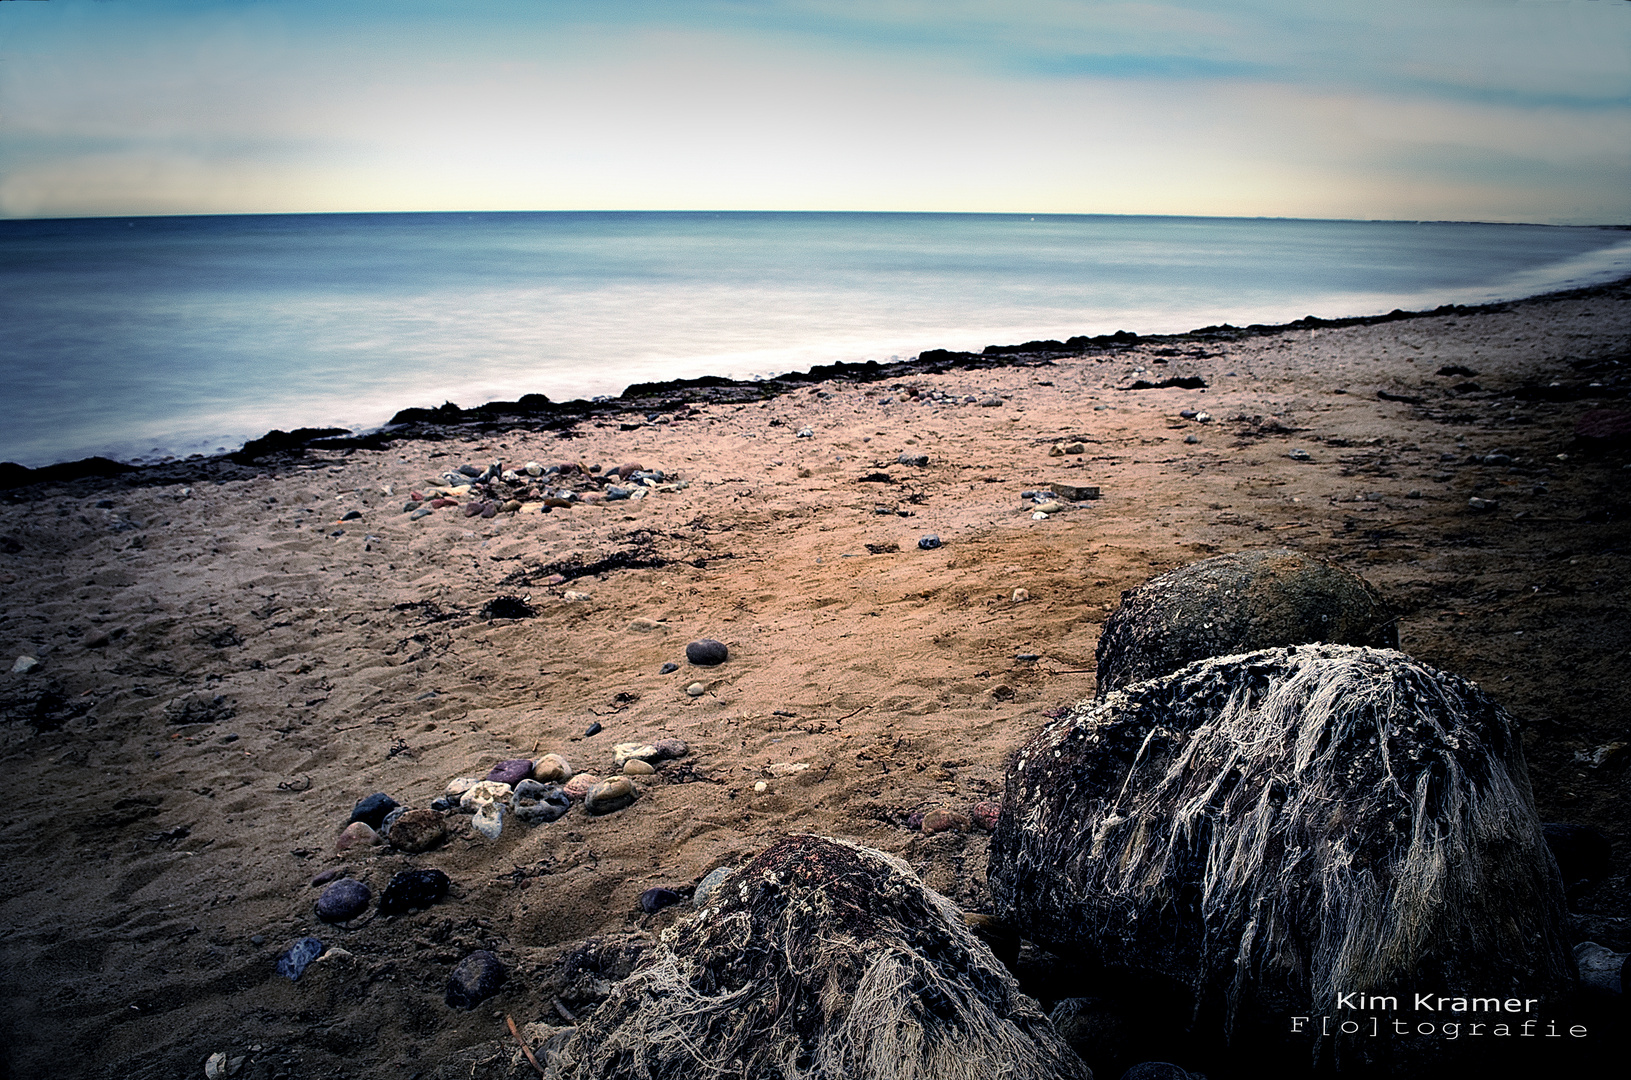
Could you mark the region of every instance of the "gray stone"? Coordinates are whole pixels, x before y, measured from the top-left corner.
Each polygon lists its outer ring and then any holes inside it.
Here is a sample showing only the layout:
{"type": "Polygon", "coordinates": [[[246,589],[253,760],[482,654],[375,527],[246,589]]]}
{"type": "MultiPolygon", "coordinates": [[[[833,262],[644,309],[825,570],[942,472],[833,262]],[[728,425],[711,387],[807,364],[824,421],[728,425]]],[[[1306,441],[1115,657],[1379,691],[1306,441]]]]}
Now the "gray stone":
{"type": "Polygon", "coordinates": [[[569,797],[558,785],[541,783],[535,780],[523,780],[517,785],[511,798],[510,807],[516,818],[529,824],[547,823],[556,820],[567,813],[572,802],[569,797]]]}
{"type": "Polygon", "coordinates": [[[316,917],[325,922],[344,922],[361,914],[367,907],[372,897],[371,890],[362,882],[349,878],[342,878],[327,886],[315,904],[316,917]]]}
{"type": "Polygon", "coordinates": [[[733,872],[735,868],[728,866],[720,866],[703,877],[693,892],[693,905],[699,908],[705,906],[709,896],[719,884],[733,872]]]}
{"type": "Polygon", "coordinates": [[[293,981],[298,980],[309,965],[321,954],[323,947],[322,942],[314,937],[304,937],[293,943],[278,959],[276,965],[278,973],[293,981]]]}
{"type": "Polygon", "coordinates": [[[943,546],[941,538],[936,534],[927,534],[919,539],[917,547],[922,550],[931,550],[939,548],[943,546]]]}
{"type": "Polygon", "coordinates": [[[478,950],[467,955],[452,971],[445,993],[445,1003],[452,1008],[470,1009],[495,994],[507,979],[507,970],[497,956],[486,950],[478,950]]]}
{"type": "Polygon", "coordinates": [[[686,658],[691,664],[702,666],[715,666],[728,660],[728,647],[718,640],[705,638],[690,642],[686,647],[686,658]]]}
{"type": "Polygon", "coordinates": [[[383,793],[375,793],[360,800],[356,803],[349,818],[349,822],[363,822],[376,830],[380,829],[386,816],[399,805],[396,800],[383,793]]]}

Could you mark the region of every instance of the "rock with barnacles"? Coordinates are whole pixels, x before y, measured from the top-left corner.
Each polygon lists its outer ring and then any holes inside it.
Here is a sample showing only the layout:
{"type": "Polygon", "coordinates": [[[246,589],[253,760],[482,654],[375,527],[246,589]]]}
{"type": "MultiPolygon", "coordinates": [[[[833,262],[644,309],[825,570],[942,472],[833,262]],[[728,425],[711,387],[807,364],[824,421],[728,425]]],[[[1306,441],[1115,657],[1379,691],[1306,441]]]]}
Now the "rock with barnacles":
{"type": "Polygon", "coordinates": [[[702,908],[664,931],[659,945],[574,1034],[547,1068],[554,1080],[674,1080],[704,1076],[821,1080],[982,1080],[991,1076],[1090,1080],[1091,1073],[987,948],[964,926],[958,910],[892,856],[838,840],[795,834],[773,845],[722,883],[702,908]]]}
{"type": "Polygon", "coordinates": [[[1171,571],[1123,593],[1121,605],[1105,622],[1097,648],[1098,696],[1145,679],[1165,675],[1199,659],[1275,647],[1319,642],[1397,648],[1396,618],[1370,583],[1333,564],[1285,549],[1224,554],[1171,571]]]}
{"type": "MultiPolygon", "coordinates": [[[[1084,978],[1156,984],[1201,1038],[1283,1043],[1287,1015],[1338,1015],[1340,995],[1395,995],[1407,1010],[1412,995],[1554,999],[1569,989],[1575,974],[1564,932],[1564,895],[1535,811],[1516,722],[1473,684],[1388,651],[1322,643],[1208,659],[1084,704],[1052,721],[1012,759],[987,874],[996,912],[1022,936],[1076,963],[1084,978]]],[[[1419,1062],[1446,1048],[1398,1041],[1384,1030],[1381,1037],[1303,1041],[1301,1051],[1334,1056],[1338,1069],[1374,1062],[1376,1053],[1419,1062]]]]}

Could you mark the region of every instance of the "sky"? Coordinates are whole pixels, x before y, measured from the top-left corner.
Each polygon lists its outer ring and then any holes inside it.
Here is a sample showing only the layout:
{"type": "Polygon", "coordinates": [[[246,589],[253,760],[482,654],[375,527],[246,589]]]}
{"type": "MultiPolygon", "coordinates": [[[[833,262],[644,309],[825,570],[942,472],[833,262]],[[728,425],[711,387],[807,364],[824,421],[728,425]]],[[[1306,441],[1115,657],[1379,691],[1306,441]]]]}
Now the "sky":
{"type": "Polygon", "coordinates": [[[1143,214],[1631,224],[1631,3],[1626,0],[1073,0],[437,0],[0,0],[0,217],[451,210],[832,210],[1143,214]]]}

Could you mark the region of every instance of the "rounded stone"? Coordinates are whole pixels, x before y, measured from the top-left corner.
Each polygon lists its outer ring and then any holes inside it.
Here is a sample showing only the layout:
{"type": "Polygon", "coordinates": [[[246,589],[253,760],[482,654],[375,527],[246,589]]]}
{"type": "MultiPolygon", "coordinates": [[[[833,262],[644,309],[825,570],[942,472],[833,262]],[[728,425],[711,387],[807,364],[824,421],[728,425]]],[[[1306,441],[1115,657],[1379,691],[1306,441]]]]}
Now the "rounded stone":
{"type": "Polygon", "coordinates": [[[639,794],[632,782],[626,777],[619,776],[601,782],[590,789],[586,794],[584,800],[585,809],[592,814],[603,814],[623,808],[633,803],[639,794]]]}
{"type": "Polygon", "coordinates": [[[315,904],[317,918],[325,922],[344,922],[361,914],[367,907],[372,897],[371,890],[363,883],[351,878],[342,878],[327,886],[315,904]]]}
{"type": "Polygon", "coordinates": [[[563,787],[564,792],[572,801],[581,801],[587,796],[588,792],[601,782],[601,778],[592,773],[581,773],[574,776],[563,787]]]}
{"type": "Polygon", "coordinates": [[[456,965],[450,976],[445,995],[445,1003],[452,1008],[470,1009],[497,992],[507,979],[507,970],[497,956],[486,950],[477,950],[467,956],[456,965]]]}
{"type": "Polygon", "coordinates": [[[631,776],[646,776],[653,775],[656,770],[650,763],[639,758],[631,758],[624,763],[623,770],[624,775],[631,776]]]}
{"type": "Polygon", "coordinates": [[[1277,647],[1320,642],[1386,648],[1398,647],[1396,619],[1372,585],[1339,566],[1286,549],[1220,555],[1172,571],[1124,593],[1119,608],[1106,620],[1097,648],[1098,697],[1149,678],[1164,676],[1198,660],[1277,647]]]}
{"type": "Polygon", "coordinates": [[[704,638],[690,642],[686,647],[686,658],[692,664],[702,666],[714,666],[725,662],[728,657],[727,645],[717,640],[704,638]]]}
{"type": "Polygon", "coordinates": [[[345,827],[339,835],[335,844],[335,851],[342,852],[379,845],[384,841],[373,828],[363,822],[353,822],[345,827]]]}
{"type": "Polygon", "coordinates": [[[538,760],[533,769],[532,780],[542,783],[563,783],[571,779],[573,774],[571,766],[561,754],[550,753],[538,760]]]}
{"type": "Polygon", "coordinates": [[[685,687],[685,693],[692,698],[699,697],[706,693],[707,688],[702,682],[695,682],[685,687]]]}
{"type": "Polygon", "coordinates": [[[943,542],[937,534],[929,534],[922,537],[918,542],[918,548],[922,550],[933,550],[943,546],[943,542]]]}
{"type": "Polygon", "coordinates": [[[665,738],[653,741],[652,746],[656,753],[654,757],[647,760],[661,761],[682,757],[688,752],[688,746],[683,740],[676,738],[665,738]]]}
{"type": "Polygon", "coordinates": [[[648,914],[656,912],[664,908],[679,902],[683,899],[683,895],[675,890],[660,887],[656,887],[647,890],[642,893],[639,901],[641,909],[648,914]]]}
{"type": "Polygon", "coordinates": [[[379,903],[379,912],[383,915],[401,914],[413,908],[427,908],[446,895],[451,883],[447,875],[438,869],[425,868],[401,871],[393,877],[381,895],[379,903]]]}
{"type": "Polygon", "coordinates": [[[443,840],[447,831],[444,815],[433,809],[417,809],[404,812],[392,824],[386,834],[386,841],[395,849],[406,852],[415,853],[427,851],[443,840]]]}
{"type": "Polygon", "coordinates": [[[926,834],[931,834],[948,831],[962,832],[967,830],[971,823],[967,816],[959,812],[940,809],[933,809],[924,814],[921,824],[921,831],[926,834]]]}
{"type": "Polygon", "coordinates": [[[693,894],[693,904],[699,908],[705,905],[708,898],[719,885],[734,871],[735,867],[723,866],[715,869],[703,877],[696,887],[693,894]]]}
{"type": "Polygon", "coordinates": [[[546,784],[533,780],[523,780],[516,788],[512,796],[510,805],[512,811],[518,819],[529,824],[547,823],[563,816],[570,810],[571,800],[561,788],[554,784],[546,784]]]}
{"type": "Polygon", "coordinates": [[[399,805],[396,800],[383,793],[376,793],[366,797],[355,804],[348,822],[363,822],[373,829],[378,830],[386,816],[399,805]]]}
{"type": "Polygon", "coordinates": [[[996,829],[1001,807],[1000,801],[983,801],[975,804],[971,809],[970,816],[974,824],[989,832],[996,829]]]}

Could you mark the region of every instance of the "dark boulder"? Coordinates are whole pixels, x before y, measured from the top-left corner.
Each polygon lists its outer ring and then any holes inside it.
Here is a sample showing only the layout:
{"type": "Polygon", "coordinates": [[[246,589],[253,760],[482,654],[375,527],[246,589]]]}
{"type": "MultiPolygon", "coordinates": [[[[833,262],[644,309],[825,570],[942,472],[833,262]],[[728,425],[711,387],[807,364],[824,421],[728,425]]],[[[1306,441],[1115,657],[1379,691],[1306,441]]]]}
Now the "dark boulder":
{"type": "Polygon", "coordinates": [[[561,1079],[681,1080],[704,1075],[815,1080],[983,1080],[987,1077],[1089,1079],[1090,1073],[988,949],[965,928],[958,910],[892,856],[842,841],[799,835],[781,840],[722,882],[700,910],[673,924],[635,970],[576,1032],[549,1068],[561,1079]]]}
{"type": "Polygon", "coordinates": [[[1288,549],[1221,555],[1171,571],[1123,593],[1121,606],[1106,620],[1097,647],[1098,695],[1147,679],[1167,674],[1197,660],[1279,646],[1321,642],[1389,648],[1398,647],[1396,620],[1372,585],[1338,566],[1288,549]]]}
{"type": "MultiPolygon", "coordinates": [[[[1565,898],[1534,807],[1516,722],[1471,682],[1426,667],[1397,652],[1335,645],[1308,645],[1205,660],[1077,707],[1052,721],[1013,758],[987,872],[996,913],[1025,937],[1077,963],[1083,978],[1157,987],[1198,1038],[1286,1045],[1286,1016],[1338,1015],[1338,994],[1397,995],[1408,1013],[1412,992],[1471,997],[1491,994],[1554,1001],[1571,987],[1575,971],[1565,939],[1565,898]]],[[[1395,1041],[1383,1025],[1382,1038],[1304,1040],[1300,1049],[1345,1069],[1392,1053],[1397,1064],[1461,1048],[1435,1039],[1395,1041]]]]}

